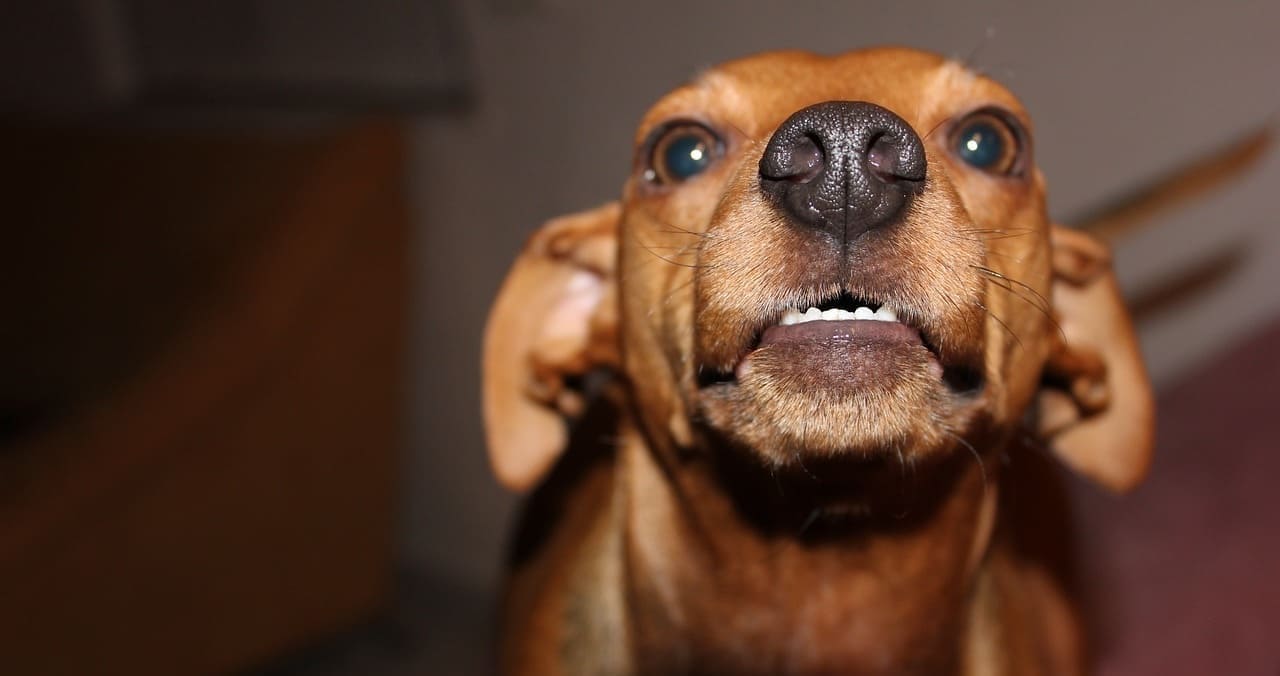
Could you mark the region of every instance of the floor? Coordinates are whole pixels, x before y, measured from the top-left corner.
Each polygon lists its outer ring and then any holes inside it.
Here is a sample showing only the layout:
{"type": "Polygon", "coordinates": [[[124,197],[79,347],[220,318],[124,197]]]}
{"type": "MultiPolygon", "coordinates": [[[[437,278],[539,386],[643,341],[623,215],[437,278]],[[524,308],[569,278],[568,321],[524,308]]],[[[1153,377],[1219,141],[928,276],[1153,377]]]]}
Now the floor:
{"type": "Polygon", "coordinates": [[[1146,482],[1133,494],[1117,499],[1079,485],[1076,494],[1086,583],[1094,589],[1095,627],[1102,676],[1180,674],[1280,675],[1280,586],[1275,579],[1280,567],[1280,441],[1275,434],[1280,395],[1280,324],[1275,324],[1161,395],[1156,462],[1146,482]]]}

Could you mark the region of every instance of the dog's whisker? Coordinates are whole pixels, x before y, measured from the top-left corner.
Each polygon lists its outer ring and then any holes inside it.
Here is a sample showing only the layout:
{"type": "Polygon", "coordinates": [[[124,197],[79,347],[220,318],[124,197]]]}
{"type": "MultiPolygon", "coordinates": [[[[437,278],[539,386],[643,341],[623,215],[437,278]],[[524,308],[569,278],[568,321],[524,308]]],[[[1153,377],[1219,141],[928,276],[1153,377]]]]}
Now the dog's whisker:
{"type": "Polygon", "coordinates": [[[1048,313],[1050,310],[1048,303],[1041,295],[1028,287],[1025,290],[1021,287],[1015,286],[1014,281],[1007,278],[1001,275],[983,272],[998,288],[1002,289],[1018,299],[1022,300],[1041,312],[1048,313]],[[1024,295],[1030,292],[1030,296],[1024,295]]]}
{"type": "Polygon", "coordinates": [[[687,268],[693,270],[709,270],[714,268],[714,266],[702,263],[690,263],[673,260],[666,256],[650,251],[652,257],[639,261],[635,261],[624,270],[628,274],[636,274],[642,272],[648,265],[655,265],[668,264],[683,268],[687,268]]]}
{"type": "Polygon", "coordinates": [[[669,306],[672,301],[676,299],[676,295],[691,287],[696,282],[692,277],[690,279],[670,289],[667,294],[664,295],[661,301],[662,306],[669,306]]]}
{"type": "Polygon", "coordinates": [[[907,481],[908,465],[901,444],[894,444],[894,450],[900,469],[899,495],[902,499],[902,510],[893,514],[894,518],[900,520],[906,518],[911,512],[910,508],[915,498],[915,475],[914,464],[911,469],[911,482],[907,481]]]}
{"type": "MultiPolygon", "coordinates": [[[[673,246],[656,246],[644,241],[638,234],[632,236],[632,240],[641,248],[659,260],[670,264],[695,270],[706,269],[704,265],[698,262],[687,262],[676,259],[691,254],[695,254],[699,250],[700,242],[696,242],[679,247],[673,246]],[[668,256],[659,251],[675,250],[675,253],[668,256]]],[[[701,234],[691,232],[688,234],[701,234]]]]}
{"type": "Polygon", "coordinates": [[[715,236],[709,232],[702,232],[680,227],[665,221],[662,221],[664,228],[654,229],[653,232],[665,234],[687,235],[701,239],[708,239],[715,236]]]}
{"type": "Polygon", "coordinates": [[[984,30],[982,36],[960,62],[966,69],[980,75],[985,73],[985,70],[977,64],[977,59],[985,48],[992,42],[996,36],[996,27],[992,25],[988,25],[984,30]]]}
{"type": "Polygon", "coordinates": [[[1037,290],[1021,281],[999,272],[983,266],[970,266],[977,269],[984,274],[1002,280],[1020,288],[1032,294],[1042,304],[1038,307],[1046,308],[1050,307],[1049,301],[1037,290]]]}
{"type": "Polygon", "coordinates": [[[976,303],[982,310],[1002,327],[1015,342],[1020,349],[1024,347],[1021,339],[1005,321],[988,308],[984,303],[976,303]]]}
{"type": "Polygon", "coordinates": [[[668,221],[663,220],[660,223],[664,226],[653,231],[666,234],[682,234],[702,238],[713,237],[712,233],[708,232],[694,230],[682,227],[668,221]]]}
{"type": "Polygon", "coordinates": [[[1066,339],[1065,333],[1059,321],[1052,311],[1052,306],[1049,300],[1029,285],[985,267],[981,266],[971,266],[992,280],[996,286],[1005,290],[1015,298],[1022,300],[1045,316],[1065,343],[1066,339]],[[1032,298],[1026,297],[1024,293],[1032,293],[1032,298]]]}
{"type": "Polygon", "coordinates": [[[797,464],[804,473],[812,480],[817,481],[817,477],[812,473],[804,463],[799,451],[793,451],[792,455],[797,464]]]}
{"type": "Polygon", "coordinates": [[[752,135],[748,134],[743,128],[732,121],[725,119],[722,123],[726,126],[739,134],[741,138],[748,139],[752,138],[752,135]]]}
{"type": "Polygon", "coordinates": [[[803,522],[798,531],[797,536],[803,536],[811,526],[816,523],[821,516],[822,511],[821,508],[813,508],[803,522]]]}
{"type": "Polygon", "coordinates": [[[1010,230],[990,228],[973,228],[971,229],[960,229],[955,232],[959,234],[968,234],[979,235],[979,239],[966,241],[990,241],[995,240],[1010,239],[1034,234],[1037,231],[1033,229],[1022,229],[1010,230]]]}
{"type": "Polygon", "coordinates": [[[663,232],[671,234],[684,234],[702,238],[708,238],[714,236],[708,231],[700,231],[687,228],[657,215],[650,216],[655,219],[661,228],[650,229],[655,232],[663,232]]]}
{"type": "Polygon", "coordinates": [[[696,251],[696,248],[690,245],[682,245],[662,246],[650,245],[648,248],[655,251],[674,251],[680,254],[688,253],[692,251],[696,251]]]}
{"type": "Polygon", "coordinates": [[[944,427],[940,428],[943,433],[956,441],[961,446],[967,449],[978,464],[982,481],[983,493],[985,496],[989,489],[987,472],[985,462],[975,447],[968,441],[961,436],[944,427]]]}
{"type": "Polygon", "coordinates": [[[1003,81],[1011,82],[1017,80],[1017,72],[1013,66],[1004,62],[990,64],[984,68],[984,73],[989,77],[994,77],[1003,81]]]}
{"type": "Polygon", "coordinates": [[[697,269],[701,266],[697,263],[687,263],[669,258],[642,244],[641,247],[658,259],[669,264],[692,269],[697,269]]]}
{"type": "Polygon", "coordinates": [[[939,129],[946,124],[950,120],[944,119],[936,124],[925,134],[921,137],[922,141],[926,141],[939,129]]]}

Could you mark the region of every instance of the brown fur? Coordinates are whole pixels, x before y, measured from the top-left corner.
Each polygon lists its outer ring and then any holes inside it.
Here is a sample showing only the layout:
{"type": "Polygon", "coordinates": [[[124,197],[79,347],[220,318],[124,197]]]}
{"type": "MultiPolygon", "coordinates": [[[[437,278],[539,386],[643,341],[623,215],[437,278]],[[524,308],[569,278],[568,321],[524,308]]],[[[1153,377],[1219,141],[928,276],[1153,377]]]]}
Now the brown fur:
{"type": "Polygon", "coordinates": [[[617,204],[553,222],[534,236],[503,287],[486,331],[485,409],[492,461],[501,480],[519,490],[538,484],[514,558],[504,622],[503,671],[524,674],[1079,674],[1086,668],[1059,545],[1066,523],[1053,468],[1044,466],[1038,449],[1049,448],[1070,467],[1117,490],[1136,484],[1149,462],[1153,413],[1149,385],[1102,244],[1047,221],[1043,179],[1032,163],[1018,176],[992,177],[962,163],[947,145],[953,123],[971,111],[996,107],[1031,130],[1025,109],[1000,85],[934,55],[892,47],[824,57],[799,52],[771,53],[722,65],[664,97],[644,118],[636,138],[640,148],[653,129],[671,120],[696,120],[722,133],[725,155],[687,183],[659,189],[644,179],[644,153],[617,204]],[[771,133],[793,112],[827,100],[864,100],[897,112],[926,143],[928,182],[899,223],[855,240],[845,252],[807,236],[761,194],[757,166],[771,133]],[[789,306],[803,307],[842,289],[903,308],[900,317],[929,337],[930,350],[902,350],[844,371],[830,360],[772,345],[752,349],[755,336],[789,306]],[[613,373],[585,414],[580,384],[601,367],[613,373]],[[968,368],[982,384],[976,393],[951,388],[948,377],[968,368]],[[571,444],[560,417],[579,419],[571,444]],[[707,373],[734,374],[731,382],[707,383],[707,373]]]}

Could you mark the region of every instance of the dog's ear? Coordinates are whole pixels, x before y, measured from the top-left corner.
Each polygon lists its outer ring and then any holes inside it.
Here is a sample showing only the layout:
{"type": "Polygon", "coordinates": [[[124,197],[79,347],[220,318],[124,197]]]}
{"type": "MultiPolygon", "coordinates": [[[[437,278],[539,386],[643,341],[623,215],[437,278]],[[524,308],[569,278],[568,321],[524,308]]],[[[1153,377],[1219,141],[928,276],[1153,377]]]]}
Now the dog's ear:
{"type": "Polygon", "coordinates": [[[590,210],[547,222],[530,238],[507,275],[489,315],[484,336],[483,361],[483,415],[491,465],[499,481],[512,490],[525,491],[545,475],[568,443],[566,420],[580,414],[586,403],[577,387],[588,372],[618,365],[615,268],[620,207],[615,202],[590,210]]]}
{"type": "Polygon", "coordinates": [[[1061,226],[1052,226],[1053,306],[1061,331],[1051,334],[1052,346],[1037,403],[1038,431],[1062,461],[1076,471],[1115,491],[1127,491],[1141,480],[1149,467],[1154,443],[1154,398],[1132,324],[1113,275],[1108,248],[1087,234],[1061,226]]]}

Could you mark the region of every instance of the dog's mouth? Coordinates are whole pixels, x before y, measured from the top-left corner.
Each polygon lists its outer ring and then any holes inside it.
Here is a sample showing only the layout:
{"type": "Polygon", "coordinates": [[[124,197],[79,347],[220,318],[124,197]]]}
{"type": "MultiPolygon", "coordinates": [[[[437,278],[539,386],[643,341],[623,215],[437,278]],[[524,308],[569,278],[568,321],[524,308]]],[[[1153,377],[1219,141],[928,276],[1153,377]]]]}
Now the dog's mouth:
{"type": "Polygon", "coordinates": [[[919,329],[899,319],[896,311],[884,304],[843,293],[802,311],[796,308],[787,308],[776,324],[763,329],[752,350],[739,363],[735,369],[735,377],[739,377],[752,366],[751,355],[758,350],[772,346],[819,350],[855,345],[870,351],[923,349],[929,353],[931,364],[941,368],[936,359],[936,352],[929,350],[919,329]]]}
{"type": "MultiPolygon", "coordinates": [[[[791,462],[797,458],[867,457],[878,452],[925,453],[945,447],[948,431],[960,430],[984,399],[980,350],[975,348],[972,328],[964,329],[965,315],[937,313],[903,302],[906,294],[893,294],[882,301],[866,293],[838,292],[803,308],[781,304],[751,314],[762,318],[757,325],[739,324],[731,330],[702,334],[706,358],[720,358],[724,371],[710,371],[703,360],[696,398],[702,418],[710,428],[752,449],[774,466],[791,462]]],[[[706,316],[703,325],[716,326],[706,316]]]]}
{"type": "Polygon", "coordinates": [[[908,308],[842,291],[806,308],[790,306],[775,313],[776,319],[761,326],[732,370],[700,369],[699,380],[700,387],[733,384],[749,377],[758,365],[765,364],[774,374],[791,372],[790,382],[823,389],[863,388],[875,381],[900,377],[904,370],[924,370],[934,381],[940,381],[951,391],[958,394],[974,394],[982,388],[982,370],[974,364],[945,360],[931,331],[913,318],[919,314],[908,308]]]}

